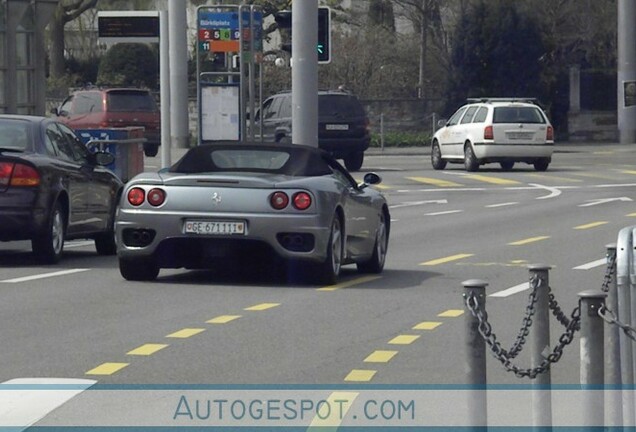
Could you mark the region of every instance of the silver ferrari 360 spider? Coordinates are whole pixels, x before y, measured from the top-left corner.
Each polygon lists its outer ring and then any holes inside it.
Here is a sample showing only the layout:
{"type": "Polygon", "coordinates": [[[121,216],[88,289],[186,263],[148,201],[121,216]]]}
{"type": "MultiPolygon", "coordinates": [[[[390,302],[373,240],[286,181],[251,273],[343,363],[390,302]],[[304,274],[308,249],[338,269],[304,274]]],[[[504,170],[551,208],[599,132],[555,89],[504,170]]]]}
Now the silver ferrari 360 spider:
{"type": "Polygon", "coordinates": [[[376,173],[367,173],[359,185],[346,169],[328,154],[316,148],[297,145],[268,145],[249,143],[220,143],[192,148],[170,168],[153,173],[148,172],[137,175],[126,184],[116,221],[116,234],[120,272],[126,280],[155,280],[161,268],[212,269],[230,263],[245,263],[273,259],[273,266],[298,269],[314,283],[335,284],[343,264],[355,264],[360,272],[379,273],[383,270],[387,253],[390,225],[389,209],[385,197],[370,186],[382,182],[376,173]]]}

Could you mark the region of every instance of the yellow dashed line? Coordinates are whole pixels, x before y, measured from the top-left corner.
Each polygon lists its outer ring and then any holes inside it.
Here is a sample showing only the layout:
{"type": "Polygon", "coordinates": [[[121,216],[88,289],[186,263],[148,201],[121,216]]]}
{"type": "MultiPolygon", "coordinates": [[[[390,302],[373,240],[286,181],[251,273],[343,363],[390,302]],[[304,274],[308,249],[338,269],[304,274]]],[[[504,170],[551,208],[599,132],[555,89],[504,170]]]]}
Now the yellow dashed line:
{"type": "Polygon", "coordinates": [[[625,215],[628,217],[636,217],[636,213],[631,213],[629,214],[625,215]]]}
{"type": "Polygon", "coordinates": [[[513,180],[488,176],[472,174],[473,175],[467,175],[466,177],[476,180],[481,181],[486,183],[502,185],[516,185],[521,184],[520,182],[513,180]]]}
{"type": "Polygon", "coordinates": [[[145,344],[137,348],[128,352],[127,355],[133,355],[148,356],[153,354],[160,350],[169,346],[170,345],[164,344],[145,344]]]}
{"type": "Polygon", "coordinates": [[[388,342],[389,344],[398,345],[408,345],[412,343],[420,337],[419,335],[399,335],[388,342]]]}
{"type": "Polygon", "coordinates": [[[347,281],[337,284],[328,286],[316,289],[318,291],[335,291],[340,289],[349,287],[376,280],[382,278],[379,276],[366,276],[347,281]]]}
{"type": "Polygon", "coordinates": [[[608,223],[607,221],[597,221],[599,222],[595,222],[577,226],[572,229],[581,230],[588,229],[604,225],[608,223]]]}
{"type": "Polygon", "coordinates": [[[420,183],[429,184],[440,187],[460,187],[464,185],[450,181],[439,179],[423,177],[408,177],[408,179],[415,181],[420,183]]]}
{"type": "Polygon", "coordinates": [[[225,324],[235,320],[241,318],[241,315],[222,315],[206,321],[206,323],[213,324],[225,324]]]}
{"type": "Polygon", "coordinates": [[[358,370],[354,369],[345,377],[344,381],[362,382],[366,382],[370,381],[377,372],[378,371],[372,370],[358,370]]]}
{"type": "Polygon", "coordinates": [[[420,265],[425,266],[432,266],[446,263],[466,258],[471,257],[475,254],[456,254],[458,255],[453,255],[448,257],[442,258],[437,259],[421,263],[420,265]]]}
{"type": "Polygon", "coordinates": [[[604,175],[593,173],[573,172],[572,175],[583,177],[586,177],[598,179],[615,180],[615,177],[604,175]]]}
{"type": "Polygon", "coordinates": [[[261,303],[263,304],[258,304],[244,309],[244,310],[249,311],[262,311],[273,308],[281,305],[279,304],[281,303],[261,303]]]}
{"type": "Polygon", "coordinates": [[[632,170],[621,170],[620,172],[625,174],[636,175],[636,171],[632,170]]]}
{"type": "Polygon", "coordinates": [[[333,392],[327,399],[328,403],[322,405],[310,424],[308,430],[312,431],[312,428],[320,428],[319,430],[323,432],[327,432],[327,429],[322,428],[337,428],[341,423],[346,414],[359,394],[356,392],[333,392]],[[337,406],[337,409],[332,408],[337,406]]]}
{"type": "Polygon", "coordinates": [[[460,316],[464,314],[464,310],[451,309],[438,314],[438,317],[446,317],[455,318],[460,316]]]}
{"type": "Polygon", "coordinates": [[[388,363],[396,354],[397,356],[398,351],[377,350],[371,354],[366,358],[365,358],[364,362],[371,363],[388,363]]]}
{"type": "Polygon", "coordinates": [[[412,329],[415,330],[433,330],[438,327],[443,323],[439,322],[421,322],[413,327],[412,329]]]}
{"type": "Polygon", "coordinates": [[[129,363],[103,363],[103,364],[87,372],[86,371],[86,375],[111,375],[115,373],[129,365],[129,363]]]}
{"type": "Polygon", "coordinates": [[[551,237],[547,236],[537,236],[539,237],[534,237],[521,240],[509,243],[507,244],[509,245],[516,246],[523,245],[548,239],[551,237]]]}
{"type": "Polygon", "coordinates": [[[188,338],[205,331],[205,329],[201,328],[186,328],[184,329],[183,329],[168,335],[165,337],[172,338],[188,338]]]}

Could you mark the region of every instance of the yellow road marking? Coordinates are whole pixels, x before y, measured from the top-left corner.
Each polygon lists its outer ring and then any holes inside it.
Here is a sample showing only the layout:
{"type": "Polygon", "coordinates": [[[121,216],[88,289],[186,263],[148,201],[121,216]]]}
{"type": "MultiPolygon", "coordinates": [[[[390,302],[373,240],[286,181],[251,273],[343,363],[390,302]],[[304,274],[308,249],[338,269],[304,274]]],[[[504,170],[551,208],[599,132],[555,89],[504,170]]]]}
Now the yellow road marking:
{"type": "Polygon", "coordinates": [[[481,181],[486,183],[502,185],[516,185],[521,184],[520,182],[513,180],[495,177],[486,176],[482,175],[473,174],[465,176],[475,180],[481,181]]]}
{"type": "Polygon", "coordinates": [[[629,214],[625,215],[628,217],[636,217],[636,213],[631,213],[629,214]]]}
{"type": "Polygon", "coordinates": [[[591,154],[598,155],[609,155],[614,154],[614,151],[595,151],[591,154]]]}
{"type": "Polygon", "coordinates": [[[457,254],[455,255],[454,255],[425,262],[424,262],[419,265],[426,266],[432,266],[446,263],[466,258],[471,257],[475,254],[457,254]]]}
{"type": "Polygon", "coordinates": [[[153,354],[164,348],[170,346],[166,344],[145,344],[137,348],[128,352],[127,355],[135,355],[148,356],[153,354]]]}
{"type": "Polygon", "coordinates": [[[207,321],[206,322],[206,323],[213,324],[225,324],[234,320],[241,318],[241,315],[221,315],[207,321]]]}
{"type": "Polygon", "coordinates": [[[244,310],[249,311],[262,311],[273,308],[281,305],[279,304],[281,303],[261,303],[263,304],[258,304],[244,309],[244,310]]]}
{"type": "Polygon", "coordinates": [[[634,170],[621,170],[620,172],[625,174],[636,175],[636,171],[634,170]]]}
{"type": "Polygon", "coordinates": [[[381,276],[366,276],[347,281],[337,284],[328,286],[316,289],[318,291],[335,291],[340,289],[349,287],[376,280],[381,278],[381,276]]]}
{"type": "Polygon", "coordinates": [[[448,317],[453,318],[458,317],[464,314],[464,311],[462,310],[455,309],[451,309],[438,314],[438,317],[448,317]]]}
{"type": "Polygon", "coordinates": [[[356,392],[333,392],[327,399],[328,404],[322,404],[316,415],[312,420],[309,426],[309,431],[313,427],[320,428],[319,430],[323,432],[327,432],[327,430],[322,428],[337,428],[341,423],[346,414],[359,394],[356,392]],[[335,409],[332,407],[338,407],[335,409]]]}
{"type": "Polygon", "coordinates": [[[412,343],[420,337],[419,335],[399,335],[388,342],[389,344],[398,345],[408,345],[412,343]]]}
{"type": "Polygon", "coordinates": [[[85,373],[87,375],[111,375],[115,373],[129,365],[129,363],[103,363],[102,365],[95,367],[97,368],[92,369],[85,373]]]}
{"type": "Polygon", "coordinates": [[[378,371],[372,370],[358,370],[354,369],[345,377],[344,381],[366,382],[370,381],[377,372],[378,371]]]}
{"type": "Polygon", "coordinates": [[[538,237],[534,237],[521,240],[509,243],[507,244],[509,245],[516,246],[523,245],[548,239],[551,237],[547,236],[536,236],[538,237]]]}
{"type": "Polygon", "coordinates": [[[205,329],[201,328],[186,328],[184,329],[183,329],[168,335],[165,337],[172,338],[188,338],[205,331],[205,329]]]}
{"type": "Polygon", "coordinates": [[[593,173],[574,172],[572,175],[583,177],[587,177],[591,178],[602,179],[612,180],[616,177],[599,174],[593,173]]]}
{"type": "Polygon", "coordinates": [[[441,187],[459,187],[464,185],[457,183],[451,181],[439,179],[424,177],[408,177],[408,179],[421,183],[428,184],[441,187]]]}
{"type": "Polygon", "coordinates": [[[595,222],[577,226],[572,229],[581,230],[588,229],[604,225],[608,223],[607,221],[597,221],[599,222],[595,222]]]}
{"type": "Polygon", "coordinates": [[[421,322],[413,327],[412,329],[415,330],[433,330],[438,327],[443,323],[439,322],[421,322]]]}
{"type": "Polygon", "coordinates": [[[387,363],[399,352],[397,351],[377,350],[371,354],[366,358],[365,358],[364,362],[371,363],[387,363]]]}

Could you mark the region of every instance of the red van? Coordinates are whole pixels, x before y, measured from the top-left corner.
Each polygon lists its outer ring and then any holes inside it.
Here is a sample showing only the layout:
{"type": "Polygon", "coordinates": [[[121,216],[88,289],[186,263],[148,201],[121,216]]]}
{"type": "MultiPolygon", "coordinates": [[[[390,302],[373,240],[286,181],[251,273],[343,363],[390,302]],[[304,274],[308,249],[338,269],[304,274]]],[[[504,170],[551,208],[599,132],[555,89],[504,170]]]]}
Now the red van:
{"type": "Polygon", "coordinates": [[[113,128],[136,126],[143,126],[145,130],[144,135],[147,140],[144,144],[144,152],[146,156],[152,157],[157,155],[161,139],[160,112],[154,97],[148,89],[126,88],[111,88],[107,89],[95,88],[74,91],[59,107],[52,110],[59,120],[74,129],[113,128]]]}

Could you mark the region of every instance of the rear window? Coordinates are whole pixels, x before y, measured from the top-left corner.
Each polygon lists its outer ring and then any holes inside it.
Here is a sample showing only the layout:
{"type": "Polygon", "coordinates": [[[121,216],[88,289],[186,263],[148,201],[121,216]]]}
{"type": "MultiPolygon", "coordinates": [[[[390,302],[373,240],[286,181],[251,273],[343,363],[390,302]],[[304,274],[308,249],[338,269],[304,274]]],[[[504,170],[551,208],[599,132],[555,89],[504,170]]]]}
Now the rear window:
{"type": "Polygon", "coordinates": [[[493,115],[493,123],[534,123],[536,124],[545,123],[545,119],[539,108],[533,107],[495,107],[493,115]]]}
{"type": "Polygon", "coordinates": [[[157,105],[152,95],[148,92],[128,91],[110,91],[107,95],[107,101],[108,111],[121,112],[152,112],[157,111],[157,105]]]}
{"type": "Polygon", "coordinates": [[[359,117],[364,117],[365,115],[364,109],[359,101],[354,97],[346,95],[320,95],[318,101],[319,105],[318,107],[320,115],[332,116],[339,115],[345,115],[359,117]]]}
{"type": "Polygon", "coordinates": [[[17,120],[9,120],[5,119],[0,121],[0,148],[7,149],[25,150],[28,145],[28,126],[26,122],[17,120]]]}

